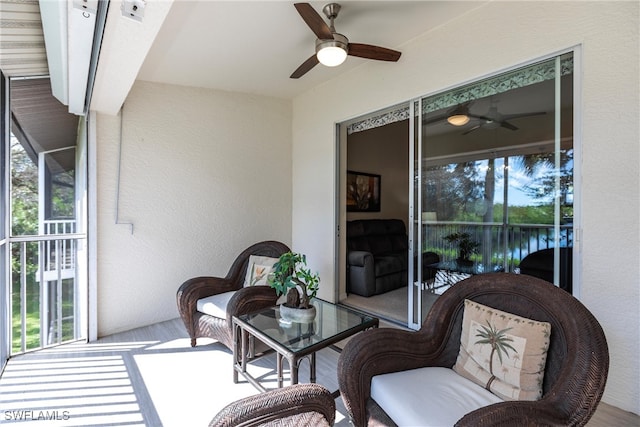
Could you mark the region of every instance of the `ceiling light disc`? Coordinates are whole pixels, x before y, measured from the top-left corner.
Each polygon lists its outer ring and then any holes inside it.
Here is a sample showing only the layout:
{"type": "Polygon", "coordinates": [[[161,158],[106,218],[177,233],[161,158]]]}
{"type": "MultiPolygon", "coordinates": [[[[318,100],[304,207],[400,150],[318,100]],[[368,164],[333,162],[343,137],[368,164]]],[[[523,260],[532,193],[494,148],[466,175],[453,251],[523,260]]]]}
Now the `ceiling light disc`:
{"type": "Polygon", "coordinates": [[[469,116],[468,116],[464,114],[458,114],[447,117],[447,121],[452,125],[457,126],[462,126],[468,123],[470,120],[469,116]]]}
{"type": "Polygon", "coordinates": [[[334,33],[334,39],[326,40],[317,39],[316,44],[316,54],[319,62],[326,66],[333,67],[342,64],[346,59],[348,51],[348,39],[339,33],[334,33]]]}

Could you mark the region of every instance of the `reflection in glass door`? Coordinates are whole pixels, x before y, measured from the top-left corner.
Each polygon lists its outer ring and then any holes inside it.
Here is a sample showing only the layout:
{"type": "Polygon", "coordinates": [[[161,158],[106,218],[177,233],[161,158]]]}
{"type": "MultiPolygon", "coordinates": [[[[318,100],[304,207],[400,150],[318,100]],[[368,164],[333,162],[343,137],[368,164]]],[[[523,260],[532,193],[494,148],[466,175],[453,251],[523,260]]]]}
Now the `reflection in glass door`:
{"type": "Polygon", "coordinates": [[[503,271],[527,274],[543,278],[572,293],[574,192],[573,135],[573,55],[570,53],[446,92],[415,101],[410,141],[413,169],[411,246],[416,264],[409,307],[410,327],[418,328],[435,299],[455,283],[474,274],[503,271]],[[440,261],[422,265],[426,254],[436,254],[440,261]]]}

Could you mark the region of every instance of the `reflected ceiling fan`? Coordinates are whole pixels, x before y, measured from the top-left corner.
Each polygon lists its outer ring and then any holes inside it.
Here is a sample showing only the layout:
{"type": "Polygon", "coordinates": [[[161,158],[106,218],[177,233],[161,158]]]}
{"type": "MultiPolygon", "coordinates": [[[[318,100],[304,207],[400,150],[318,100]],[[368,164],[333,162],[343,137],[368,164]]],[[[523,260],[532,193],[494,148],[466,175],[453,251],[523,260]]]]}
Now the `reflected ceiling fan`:
{"type": "Polygon", "coordinates": [[[487,112],[481,115],[470,113],[470,106],[473,101],[468,101],[451,108],[445,115],[441,115],[427,120],[425,124],[431,124],[445,120],[453,126],[464,126],[472,119],[476,119],[480,122],[462,134],[466,135],[481,128],[488,129],[495,129],[501,127],[514,131],[519,128],[508,121],[519,118],[543,115],[547,113],[543,111],[528,113],[524,113],[503,115],[498,111],[497,107],[493,102],[487,112]]]}
{"type": "Polygon", "coordinates": [[[334,22],[341,7],[338,3],[331,3],[324,6],[323,11],[329,20],[329,26],[309,3],[296,3],[294,6],[305,22],[317,37],[316,44],[316,53],[305,61],[291,74],[290,78],[298,79],[319,63],[328,66],[338,66],[345,60],[347,55],[369,59],[396,62],[401,57],[401,52],[377,46],[350,42],[344,35],[336,32],[334,22]]]}
{"type": "Polygon", "coordinates": [[[481,128],[492,130],[501,127],[514,131],[518,130],[518,127],[509,122],[509,120],[520,118],[537,116],[547,114],[544,111],[527,113],[511,114],[504,115],[499,112],[496,105],[492,103],[487,112],[481,116],[475,116],[481,121],[463,133],[463,136],[481,128]]]}
{"type": "Polygon", "coordinates": [[[446,114],[438,116],[428,119],[424,122],[427,125],[435,123],[446,120],[449,123],[454,126],[462,126],[466,124],[470,121],[470,118],[483,119],[488,119],[487,117],[473,114],[470,112],[469,108],[472,102],[473,101],[469,101],[464,103],[456,105],[456,106],[448,110],[446,114]]]}

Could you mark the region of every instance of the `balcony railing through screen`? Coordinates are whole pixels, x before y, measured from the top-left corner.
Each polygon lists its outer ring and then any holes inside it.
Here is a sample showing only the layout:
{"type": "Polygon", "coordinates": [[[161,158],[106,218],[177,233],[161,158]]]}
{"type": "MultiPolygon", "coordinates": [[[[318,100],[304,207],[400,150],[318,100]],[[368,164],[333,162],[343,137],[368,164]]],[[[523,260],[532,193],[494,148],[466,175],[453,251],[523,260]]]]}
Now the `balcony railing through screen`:
{"type": "Polygon", "coordinates": [[[78,296],[77,262],[79,242],[86,240],[85,236],[76,234],[76,222],[72,220],[44,221],[43,226],[44,235],[15,237],[12,241],[12,287],[11,291],[12,301],[12,354],[33,350],[77,339],[79,317],[77,300],[78,296]]]}
{"type": "MultiPolygon", "coordinates": [[[[479,243],[478,253],[472,256],[472,260],[489,265],[502,265],[505,271],[511,272],[518,271],[519,263],[526,255],[544,249],[556,247],[555,228],[550,225],[527,225],[520,224],[514,225],[449,222],[435,222],[422,225],[423,235],[423,252],[430,251],[438,253],[443,261],[454,261],[457,256],[457,246],[446,241],[444,237],[454,233],[463,232],[469,233],[472,240],[479,243]]],[[[559,247],[571,247],[573,242],[573,225],[560,225],[560,233],[558,237],[559,247]]]]}

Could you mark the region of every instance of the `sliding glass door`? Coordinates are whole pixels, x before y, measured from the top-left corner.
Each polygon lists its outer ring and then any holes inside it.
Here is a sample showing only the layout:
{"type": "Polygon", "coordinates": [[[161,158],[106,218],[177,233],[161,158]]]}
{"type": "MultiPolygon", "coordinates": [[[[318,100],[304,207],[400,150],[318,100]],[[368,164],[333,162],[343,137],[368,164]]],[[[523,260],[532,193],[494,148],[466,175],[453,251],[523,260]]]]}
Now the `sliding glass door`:
{"type": "Polygon", "coordinates": [[[86,136],[83,119],[73,115],[52,96],[49,79],[45,78],[11,79],[7,84],[9,97],[3,104],[3,123],[2,158],[4,202],[2,214],[3,234],[1,250],[3,251],[2,274],[2,360],[11,355],[84,338],[87,333],[86,170],[86,136]]]}
{"type": "Polygon", "coordinates": [[[573,292],[574,194],[573,83],[574,55],[570,53],[442,93],[414,100],[411,107],[410,130],[411,161],[410,260],[415,260],[416,268],[410,268],[409,326],[418,328],[435,299],[458,281],[475,274],[506,271],[533,275],[552,282],[569,292],[573,292]],[[440,262],[432,262],[435,255],[440,262]]]}

